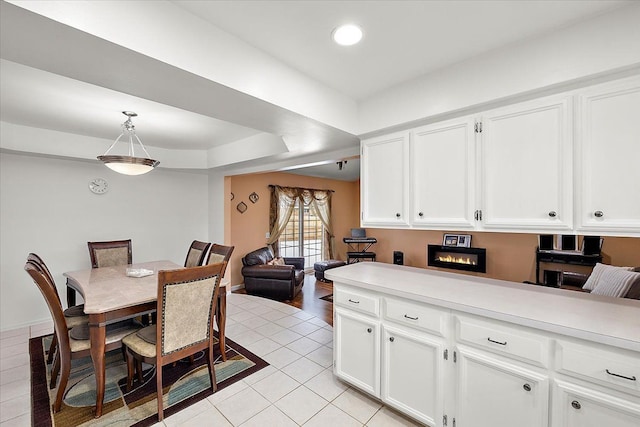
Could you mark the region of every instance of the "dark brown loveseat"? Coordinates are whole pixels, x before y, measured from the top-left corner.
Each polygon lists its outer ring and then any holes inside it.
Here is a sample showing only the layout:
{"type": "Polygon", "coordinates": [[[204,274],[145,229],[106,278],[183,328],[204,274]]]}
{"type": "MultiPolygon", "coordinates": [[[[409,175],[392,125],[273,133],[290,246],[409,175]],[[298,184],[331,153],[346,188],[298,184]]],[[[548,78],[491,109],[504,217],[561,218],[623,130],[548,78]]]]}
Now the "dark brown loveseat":
{"type": "Polygon", "coordinates": [[[274,258],[273,254],[267,246],[248,253],[242,260],[243,267],[241,272],[244,278],[244,284],[247,294],[259,296],[277,300],[290,300],[294,298],[301,289],[304,283],[304,258],[300,257],[283,257],[285,265],[270,265],[274,258]]]}

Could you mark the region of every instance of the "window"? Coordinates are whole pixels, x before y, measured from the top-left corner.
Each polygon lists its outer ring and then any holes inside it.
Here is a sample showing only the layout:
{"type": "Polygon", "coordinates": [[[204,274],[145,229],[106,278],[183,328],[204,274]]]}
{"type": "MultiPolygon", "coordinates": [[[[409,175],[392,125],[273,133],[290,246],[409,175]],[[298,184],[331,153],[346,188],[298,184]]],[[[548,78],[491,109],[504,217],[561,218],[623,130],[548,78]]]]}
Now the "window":
{"type": "Polygon", "coordinates": [[[312,211],[308,205],[304,205],[299,198],[295,203],[292,214],[285,228],[278,241],[279,247],[279,255],[285,257],[305,257],[305,268],[311,268],[314,263],[322,260],[323,248],[323,238],[324,228],[322,222],[312,211]]]}

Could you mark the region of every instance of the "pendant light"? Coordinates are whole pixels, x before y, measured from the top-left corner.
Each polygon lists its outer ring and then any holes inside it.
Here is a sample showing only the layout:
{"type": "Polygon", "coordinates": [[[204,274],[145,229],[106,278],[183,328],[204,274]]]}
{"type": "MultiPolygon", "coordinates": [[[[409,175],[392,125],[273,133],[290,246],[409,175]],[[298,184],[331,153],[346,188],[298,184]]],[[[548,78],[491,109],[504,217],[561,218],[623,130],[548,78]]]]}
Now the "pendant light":
{"type": "Polygon", "coordinates": [[[161,163],[157,160],[151,159],[149,154],[140,140],[135,133],[135,127],[130,118],[136,117],[137,113],[129,111],[123,111],[122,113],[129,118],[122,124],[122,132],[115,141],[103,155],[97,157],[97,159],[103,162],[108,167],[116,172],[127,175],[139,175],[144,174],[152,170],[161,163]],[[125,134],[128,136],[129,146],[129,151],[127,156],[121,155],[109,155],[109,153],[125,134]],[[146,157],[136,157],[134,150],[134,138],[140,146],[146,157]]]}

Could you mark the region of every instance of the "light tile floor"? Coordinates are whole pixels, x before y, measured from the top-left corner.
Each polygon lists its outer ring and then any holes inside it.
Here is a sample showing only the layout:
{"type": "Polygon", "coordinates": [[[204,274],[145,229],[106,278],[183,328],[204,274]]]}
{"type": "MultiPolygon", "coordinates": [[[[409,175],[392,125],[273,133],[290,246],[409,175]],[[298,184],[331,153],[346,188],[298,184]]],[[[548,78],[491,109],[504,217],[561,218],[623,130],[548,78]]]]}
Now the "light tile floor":
{"type": "MultiPolygon", "coordinates": [[[[237,426],[247,427],[330,426],[347,427],[351,426],[386,427],[419,425],[336,379],[332,374],[333,328],[320,319],[296,308],[274,301],[242,294],[230,294],[227,300],[227,337],[245,347],[268,362],[269,366],[166,419],[155,426],[178,427],[213,425],[222,427],[237,426]]],[[[0,333],[0,427],[30,426],[30,390],[28,344],[28,338],[51,333],[52,329],[50,323],[0,333]]]]}

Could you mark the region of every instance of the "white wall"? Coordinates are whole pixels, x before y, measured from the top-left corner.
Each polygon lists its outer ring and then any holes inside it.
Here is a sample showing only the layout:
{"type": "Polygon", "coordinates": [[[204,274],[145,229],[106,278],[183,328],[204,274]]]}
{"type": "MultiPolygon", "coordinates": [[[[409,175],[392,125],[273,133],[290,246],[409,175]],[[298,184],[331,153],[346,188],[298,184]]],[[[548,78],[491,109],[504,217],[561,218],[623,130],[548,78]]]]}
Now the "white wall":
{"type": "Polygon", "coordinates": [[[65,283],[62,272],[90,268],[90,261],[86,242],[132,238],[133,262],[167,259],[182,265],[191,241],[195,239],[208,241],[209,233],[208,175],[201,173],[192,173],[158,169],[146,175],[132,177],[117,174],[97,162],[58,159],[0,152],[0,331],[51,320],[43,299],[36,287],[23,269],[27,254],[32,251],[42,256],[54,275],[62,299],[66,302],[65,283]],[[107,178],[110,188],[105,195],[95,195],[88,190],[89,180],[95,177],[107,178]]]}
{"type": "Polygon", "coordinates": [[[489,102],[532,92],[624,68],[635,67],[635,72],[640,73],[640,2],[572,26],[567,27],[542,37],[490,52],[393,87],[361,102],[359,106],[359,131],[360,135],[489,102]]]}

